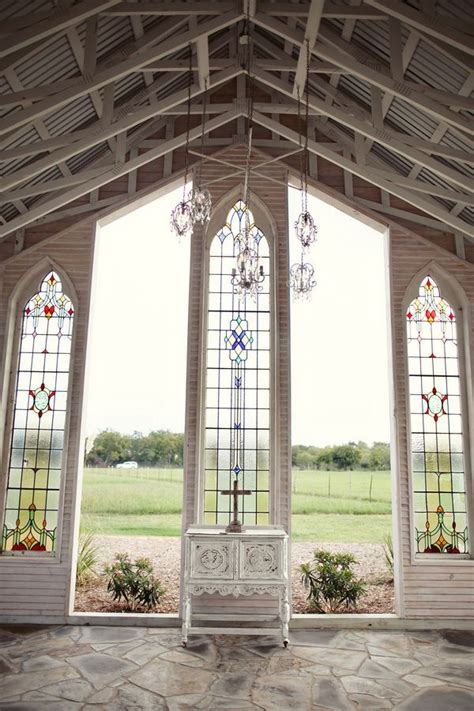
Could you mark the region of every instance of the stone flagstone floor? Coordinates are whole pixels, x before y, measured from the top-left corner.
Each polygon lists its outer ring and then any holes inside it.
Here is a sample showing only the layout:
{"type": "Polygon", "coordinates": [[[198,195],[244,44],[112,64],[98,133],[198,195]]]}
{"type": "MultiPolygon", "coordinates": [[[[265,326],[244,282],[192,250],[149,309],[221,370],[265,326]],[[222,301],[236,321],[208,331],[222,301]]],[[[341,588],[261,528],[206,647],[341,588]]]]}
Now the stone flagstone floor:
{"type": "Polygon", "coordinates": [[[24,626],[0,626],[0,709],[23,711],[165,710],[170,711],[199,710],[228,711],[248,709],[286,711],[292,708],[337,711],[393,708],[405,711],[474,711],[474,632],[454,631],[432,632],[297,630],[291,633],[290,646],[286,650],[272,637],[199,636],[191,638],[186,649],[181,648],[179,631],[159,628],[79,626],[44,627],[24,626]]]}

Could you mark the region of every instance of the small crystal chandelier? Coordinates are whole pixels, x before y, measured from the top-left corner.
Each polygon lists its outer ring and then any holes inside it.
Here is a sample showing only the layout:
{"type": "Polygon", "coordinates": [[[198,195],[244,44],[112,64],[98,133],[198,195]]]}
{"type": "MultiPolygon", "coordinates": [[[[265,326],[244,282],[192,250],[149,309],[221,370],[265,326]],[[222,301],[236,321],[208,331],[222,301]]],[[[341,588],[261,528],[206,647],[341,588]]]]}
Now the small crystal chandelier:
{"type": "Polygon", "coordinates": [[[300,113],[301,105],[300,94],[298,89],[298,118],[300,145],[300,179],[301,211],[294,225],[297,238],[301,246],[301,257],[300,262],[293,265],[290,270],[289,285],[295,299],[302,298],[309,298],[310,294],[317,282],[313,279],[314,269],[310,263],[304,261],[304,256],[316,238],[318,230],[313,217],[308,210],[308,172],[309,162],[308,139],[309,97],[308,79],[309,75],[310,53],[309,41],[307,41],[306,49],[307,53],[306,90],[306,105],[304,149],[301,145],[301,118],[300,113]]]}
{"type": "MultiPolygon", "coordinates": [[[[192,215],[193,223],[199,223],[204,224],[210,221],[212,209],[212,201],[210,193],[202,184],[202,173],[200,168],[199,171],[196,187],[193,184],[192,207],[192,215]]],[[[205,123],[206,119],[207,81],[206,78],[205,85],[205,89],[203,94],[202,109],[202,124],[201,147],[201,160],[203,160],[204,152],[205,123]]]]}
{"type": "Polygon", "coordinates": [[[192,49],[190,44],[189,51],[188,95],[187,106],[186,139],[185,148],[185,168],[182,200],[175,206],[172,212],[170,221],[172,229],[178,237],[184,237],[192,234],[193,228],[193,213],[192,196],[186,196],[186,188],[188,180],[189,164],[189,143],[190,125],[191,103],[191,89],[193,77],[192,70],[192,49]]]}
{"type": "Polygon", "coordinates": [[[289,286],[293,293],[293,294],[298,296],[298,298],[304,298],[308,299],[312,290],[317,282],[313,279],[314,275],[314,268],[310,263],[304,262],[303,254],[302,252],[301,261],[293,265],[290,270],[289,286]]]}

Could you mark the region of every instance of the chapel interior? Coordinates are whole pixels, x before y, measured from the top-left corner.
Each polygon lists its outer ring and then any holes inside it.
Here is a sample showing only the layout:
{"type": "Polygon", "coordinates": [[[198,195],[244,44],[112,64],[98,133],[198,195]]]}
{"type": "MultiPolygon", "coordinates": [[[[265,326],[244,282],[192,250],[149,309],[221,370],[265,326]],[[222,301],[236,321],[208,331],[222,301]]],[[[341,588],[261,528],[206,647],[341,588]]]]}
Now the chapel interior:
{"type": "MultiPolygon", "coordinates": [[[[330,709],[471,710],[474,706],[474,187],[474,4],[465,0],[0,0],[0,710],[147,709],[330,709]],[[81,612],[74,608],[86,431],[84,425],[88,351],[100,233],[121,217],[173,191],[180,197],[166,222],[173,237],[189,245],[189,299],[187,329],[181,557],[176,613],[81,612]],[[317,294],[318,257],[318,219],[311,209],[313,196],[377,231],[383,244],[387,301],[394,612],[389,614],[299,614],[292,611],[291,555],[292,493],[291,302],[317,294]],[[289,189],[297,192],[301,208],[297,220],[289,220],[289,189]]],[[[349,295],[348,316],[357,305],[349,295]]],[[[135,290],[137,309],[146,308],[135,290]]]]}

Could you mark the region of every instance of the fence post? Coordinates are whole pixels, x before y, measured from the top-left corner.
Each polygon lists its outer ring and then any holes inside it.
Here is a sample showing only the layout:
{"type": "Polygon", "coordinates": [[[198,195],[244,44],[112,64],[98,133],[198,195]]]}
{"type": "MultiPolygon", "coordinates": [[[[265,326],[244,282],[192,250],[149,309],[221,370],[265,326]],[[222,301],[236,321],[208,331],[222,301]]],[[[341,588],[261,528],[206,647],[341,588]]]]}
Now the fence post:
{"type": "Polygon", "coordinates": [[[331,498],[331,478],[329,470],[328,473],[328,497],[331,498]]]}
{"type": "Polygon", "coordinates": [[[371,476],[370,480],[369,495],[369,501],[372,502],[372,493],[373,479],[374,475],[372,473],[371,476]]]}

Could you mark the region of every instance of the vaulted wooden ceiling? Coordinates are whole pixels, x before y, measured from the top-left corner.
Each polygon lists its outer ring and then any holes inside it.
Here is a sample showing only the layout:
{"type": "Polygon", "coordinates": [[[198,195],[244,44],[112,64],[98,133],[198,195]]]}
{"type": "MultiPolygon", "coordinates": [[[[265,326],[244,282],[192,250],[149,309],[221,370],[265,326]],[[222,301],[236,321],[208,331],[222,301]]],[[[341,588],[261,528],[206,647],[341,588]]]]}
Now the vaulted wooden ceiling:
{"type": "Polygon", "coordinates": [[[474,85],[474,6],[470,0],[305,0],[286,2],[267,0],[139,0],[130,3],[119,0],[0,0],[0,240],[5,240],[29,226],[102,207],[99,190],[126,175],[129,187],[137,170],[160,157],[179,156],[185,141],[189,51],[193,51],[192,117],[191,140],[197,157],[201,140],[201,105],[204,89],[208,87],[208,118],[205,125],[207,155],[237,141],[245,143],[249,102],[244,27],[249,16],[254,100],[255,145],[289,160],[299,147],[297,96],[304,91],[308,46],[311,52],[309,88],[310,95],[309,148],[312,154],[342,170],[350,196],[363,207],[397,217],[405,204],[413,208],[411,220],[454,234],[461,252],[464,241],[474,241],[473,139],[474,85]],[[374,202],[354,193],[350,186],[354,177],[380,189],[381,201],[374,202]]]}

